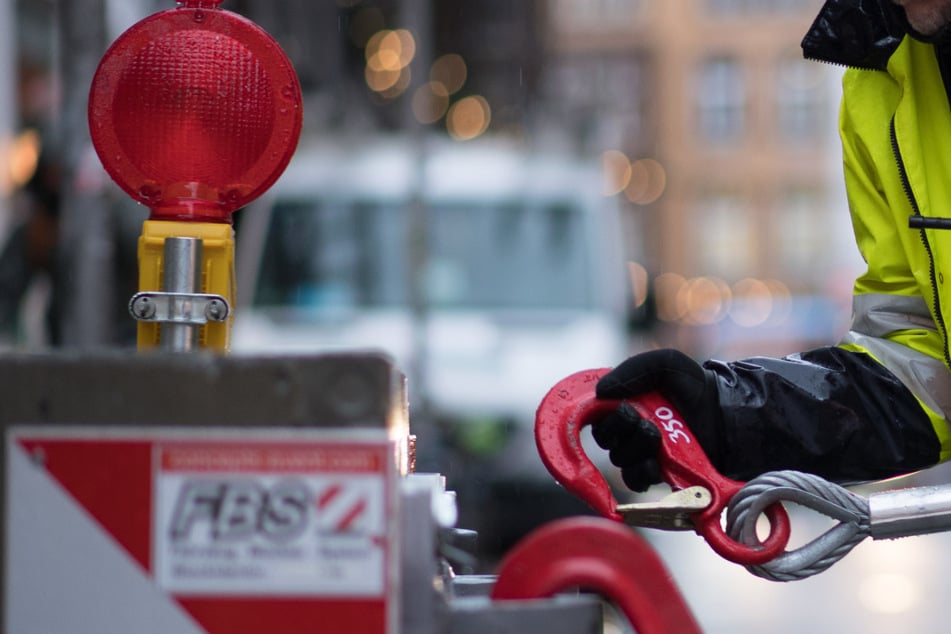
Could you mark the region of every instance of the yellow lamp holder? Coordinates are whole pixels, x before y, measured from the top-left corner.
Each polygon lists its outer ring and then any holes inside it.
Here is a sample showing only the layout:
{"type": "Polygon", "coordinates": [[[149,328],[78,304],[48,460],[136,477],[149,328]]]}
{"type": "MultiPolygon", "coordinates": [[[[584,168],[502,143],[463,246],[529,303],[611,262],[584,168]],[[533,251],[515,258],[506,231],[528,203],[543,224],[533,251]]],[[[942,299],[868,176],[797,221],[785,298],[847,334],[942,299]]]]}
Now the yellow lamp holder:
{"type": "Polygon", "coordinates": [[[130,302],[130,312],[138,320],[137,341],[139,349],[160,348],[175,351],[187,351],[197,348],[225,351],[229,349],[235,297],[234,248],[234,233],[231,224],[148,220],[144,224],[138,247],[139,291],[130,302]]]}

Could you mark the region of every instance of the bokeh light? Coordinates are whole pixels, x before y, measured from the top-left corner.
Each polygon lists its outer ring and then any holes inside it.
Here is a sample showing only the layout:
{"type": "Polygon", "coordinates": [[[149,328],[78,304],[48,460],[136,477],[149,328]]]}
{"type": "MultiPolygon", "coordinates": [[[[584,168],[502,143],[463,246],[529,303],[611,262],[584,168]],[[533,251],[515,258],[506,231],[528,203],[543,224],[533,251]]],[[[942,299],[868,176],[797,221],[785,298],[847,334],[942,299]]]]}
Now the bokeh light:
{"type": "Polygon", "coordinates": [[[403,74],[400,69],[392,70],[376,70],[367,65],[365,72],[366,84],[375,92],[382,93],[390,90],[398,85],[403,74]]]}
{"type": "Polygon", "coordinates": [[[449,94],[444,84],[437,81],[429,81],[419,86],[414,93],[412,103],[412,110],[418,122],[425,124],[434,123],[443,117],[449,109],[449,94]]]}
{"type": "MultiPolygon", "coordinates": [[[[658,319],[668,322],[678,322],[688,325],[703,326],[716,324],[729,317],[739,327],[752,328],[766,324],[781,324],[790,317],[792,309],[792,296],[788,287],[780,280],[747,278],[737,281],[732,286],[722,279],[714,276],[687,278],[679,274],[667,272],[657,276],[653,283],[656,297],[658,319]]],[[[629,273],[632,283],[647,273],[639,270],[640,265],[629,263],[629,273]]]]}
{"type": "Polygon", "coordinates": [[[601,154],[603,174],[603,193],[607,196],[613,196],[623,191],[629,184],[631,177],[631,164],[626,154],[618,150],[607,150],[601,154]]]}
{"type": "Polygon", "coordinates": [[[648,158],[643,158],[630,163],[630,177],[624,189],[624,195],[630,202],[640,205],[648,205],[659,199],[665,191],[667,186],[667,177],[666,170],[658,161],[648,158]]]}
{"type": "Polygon", "coordinates": [[[721,279],[710,276],[705,276],[691,279],[679,289],[676,300],[687,323],[693,325],[710,325],[718,322],[727,314],[732,301],[732,292],[729,286],[721,279]]]}
{"type": "Polygon", "coordinates": [[[412,60],[415,55],[415,41],[411,33],[403,28],[398,30],[382,30],[374,34],[367,43],[365,51],[368,66],[376,70],[387,71],[398,70],[406,67],[412,60]]]}
{"type": "Polygon", "coordinates": [[[648,296],[649,286],[649,274],[645,267],[637,262],[629,261],[627,265],[634,307],[641,307],[646,301],[648,296]]]}
{"type": "Polygon", "coordinates": [[[751,278],[747,278],[736,282],[733,286],[734,302],[730,310],[729,316],[737,325],[745,327],[753,327],[763,324],[770,318],[773,308],[773,297],[769,286],[764,281],[751,278]]]}
{"type": "Polygon", "coordinates": [[[781,323],[787,320],[792,313],[792,294],[788,286],[780,280],[772,279],[765,279],[764,282],[769,289],[771,298],[771,313],[768,321],[775,323],[781,323]]]}
{"type": "Polygon", "coordinates": [[[367,42],[365,52],[366,62],[365,75],[366,82],[370,89],[387,98],[394,98],[406,90],[411,80],[409,65],[415,55],[416,47],[415,40],[410,32],[404,29],[392,30],[383,29],[373,34],[367,42]]]}
{"type": "Polygon", "coordinates": [[[685,277],[676,273],[667,272],[659,275],[654,281],[654,285],[657,302],[658,318],[663,321],[671,322],[680,320],[685,314],[676,301],[681,289],[686,283],[685,277]]]}
{"type": "Polygon", "coordinates": [[[491,120],[491,109],[487,101],[481,96],[476,95],[463,98],[452,105],[447,115],[447,129],[451,137],[456,140],[462,141],[474,139],[484,133],[489,127],[491,120]]]}
{"type": "Polygon", "coordinates": [[[452,95],[459,91],[465,83],[467,78],[467,67],[463,58],[457,54],[445,54],[436,59],[431,66],[430,75],[430,79],[435,82],[439,82],[445,87],[447,94],[452,95]]]}
{"type": "Polygon", "coordinates": [[[15,136],[4,150],[6,161],[6,172],[0,175],[0,191],[4,195],[8,195],[13,189],[24,186],[33,176],[37,168],[42,143],[39,133],[33,129],[28,129],[15,136]]]}

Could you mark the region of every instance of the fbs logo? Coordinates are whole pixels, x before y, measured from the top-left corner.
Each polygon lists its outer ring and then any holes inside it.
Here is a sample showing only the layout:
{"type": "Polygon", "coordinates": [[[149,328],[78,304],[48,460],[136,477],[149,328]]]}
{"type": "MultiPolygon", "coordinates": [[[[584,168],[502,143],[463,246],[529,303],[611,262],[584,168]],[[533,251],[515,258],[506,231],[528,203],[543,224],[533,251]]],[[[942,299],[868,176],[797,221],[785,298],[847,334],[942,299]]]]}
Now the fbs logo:
{"type": "Polygon", "coordinates": [[[216,542],[243,540],[261,536],[273,542],[285,542],[301,535],[307,527],[313,495],[304,482],[293,480],[284,480],[267,487],[256,481],[247,479],[232,480],[197,479],[184,481],[179,491],[170,522],[170,535],[173,542],[190,542],[197,532],[205,540],[216,542]]]}

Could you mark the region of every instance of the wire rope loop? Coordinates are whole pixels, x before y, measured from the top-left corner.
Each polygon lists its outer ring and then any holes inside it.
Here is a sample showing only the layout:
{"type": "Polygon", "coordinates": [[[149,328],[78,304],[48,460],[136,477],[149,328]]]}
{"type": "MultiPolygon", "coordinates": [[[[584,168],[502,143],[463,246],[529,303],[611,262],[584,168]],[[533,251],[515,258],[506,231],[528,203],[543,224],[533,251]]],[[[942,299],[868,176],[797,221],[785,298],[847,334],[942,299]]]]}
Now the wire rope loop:
{"type": "Polygon", "coordinates": [[[840,522],[832,528],[801,547],[786,551],[772,560],[763,564],[745,567],[754,575],[773,581],[791,581],[807,578],[825,570],[841,559],[870,534],[870,514],[868,500],[840,486],[815,475],[789,470],[766,473],[749,481],[730,501],[727,511],[727,532],[734,540],[750,545],[762,543],[756,533],[757,520],[767,507],[778,502],[791,502],[818,512],[840,522]]]}

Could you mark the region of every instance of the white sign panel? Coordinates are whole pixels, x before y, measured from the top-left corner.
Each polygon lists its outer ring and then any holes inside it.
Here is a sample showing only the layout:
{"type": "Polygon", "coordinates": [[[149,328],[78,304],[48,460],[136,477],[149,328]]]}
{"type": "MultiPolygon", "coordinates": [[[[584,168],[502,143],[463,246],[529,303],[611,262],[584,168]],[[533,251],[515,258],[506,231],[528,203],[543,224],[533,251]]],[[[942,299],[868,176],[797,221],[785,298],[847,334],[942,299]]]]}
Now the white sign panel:
{"type": "Polygon", "coordinates": [[[153,538],[156,584],[176,595],[214,594],[379,597],[385,593],[386,537],[385,455],[372,446],[348,445],[319,445],[195,443],[180,443],[156,445],[153,538]]]}

